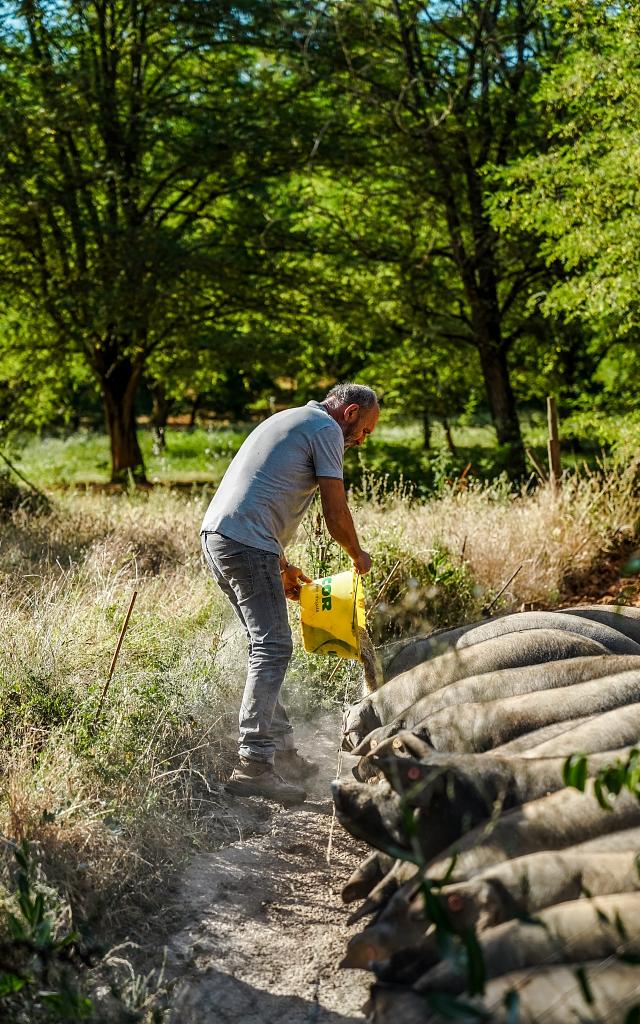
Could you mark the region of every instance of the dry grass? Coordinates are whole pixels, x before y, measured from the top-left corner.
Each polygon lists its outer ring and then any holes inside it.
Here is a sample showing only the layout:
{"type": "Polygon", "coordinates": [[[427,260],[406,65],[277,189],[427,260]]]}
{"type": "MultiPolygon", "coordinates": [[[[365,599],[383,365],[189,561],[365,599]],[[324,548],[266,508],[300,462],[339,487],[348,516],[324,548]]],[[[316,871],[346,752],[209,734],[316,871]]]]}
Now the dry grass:
{"type": "Polygon", "coordinates": [[[137,902],[200,841],[220,839],[235,832],[218,785],[232,756],[238,670],[228,671],[237,656],[222,638],[227,612],[200,563],[196,532],[201,509],[196,502],[153,495],[134,500],[93,496],[62,498],[52,514],[33,519],[19,511],[3,530],[1,554],[3,585],[0,600],[0,714],[3,730],[0,753],[3,782],[0,798],[0,833],[37,842],[48,874],[70,897],[77,918],[95,919],[106,911],[120,917],[134,891],[137,902]],[[133,588],[140,593],[114,678],[99,721],[94,717],[122,620],[133,588]]]}
{"type": "MultiPolygon", "coordinates": [[[[37,842],[48,878],[69,898],[75,918],[98,919],[110,927],[140,907],[140,900],[171,872],[195,844],[218,842],[237,833],[219,784],[233,757],[236,713],[244,675],[244,638],[202,563],[198,541],[203,500],[156,492],[139,496],[69,495],[57,497],[53,511],[34,518],[19,510],[3,527],[0,549],[0,697],[2,790],[0,794],[0,833],[37,842]],[[123,616],[134,587],[140,594],[102,717],[96,725],[95,712],[123,616]]],[[[397,560],[402,585],[410,589],[408,574],[427,564],[435,549],[448,550],[451,562],[460,565],[463,548],[465,571],[440,584],[442,613],[470,619],[516,567],[523,565],[501,608],[558,602],[567,572],[593,565],[616,539],[635,535],[640,506],[633,467],[607,475],[568,479],[559,496],[546,489],[513,497],[502,484],[447,492],[422,505],[397,494],[368,500],[355,513],[360,534],[377,562],[368,593],[374,595],[397,560]]],[[[294,705],[309,710],[344,690],[345,666],[332,691],[326,689],[327,665],[308,658],[297,645],[288,691],[294,705]]],[[[311,568],[315,556],[312,533],[290,554],[311,568]]]]}
{"type": "Polygon", "coordinates": [[[462,491],[450,488],[435,500],[408,506],[406,500],[379,501],[363,508],[360,518],[362,532],[376,547],[401,539],[405,549],[424,559],[439,544],[467,563],[479,589],[488,596],[497,593],[515,570],[522,567],[504,596],[501,607],[504,611],[525,606],[555,605],[562,600],[564,582],[570,573],[589,569],[624,540],[636,537],[640,518],[640,496],[637,490],[638,463],[611,472],[605,477],[593,474],[568,477],[557,494],[549,486],[515,495],[502,484],[478,485],[462,491]]]}

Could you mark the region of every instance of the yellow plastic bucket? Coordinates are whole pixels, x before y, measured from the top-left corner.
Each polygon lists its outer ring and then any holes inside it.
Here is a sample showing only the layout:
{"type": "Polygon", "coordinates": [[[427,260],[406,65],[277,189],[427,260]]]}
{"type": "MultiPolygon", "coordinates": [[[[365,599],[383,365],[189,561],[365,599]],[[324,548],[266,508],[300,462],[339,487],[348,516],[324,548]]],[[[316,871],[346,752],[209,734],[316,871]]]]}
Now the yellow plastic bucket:
{"type": "Polygon", "coordinates": [[[301,586],[300,595],[301,626],[304,649],[309,653],[334,655],[347,659],[361,660],[359,630],[365,628],[365,604],[364,587],[361,579],[354,571],[347,571],[322,578],[301,586]]]}

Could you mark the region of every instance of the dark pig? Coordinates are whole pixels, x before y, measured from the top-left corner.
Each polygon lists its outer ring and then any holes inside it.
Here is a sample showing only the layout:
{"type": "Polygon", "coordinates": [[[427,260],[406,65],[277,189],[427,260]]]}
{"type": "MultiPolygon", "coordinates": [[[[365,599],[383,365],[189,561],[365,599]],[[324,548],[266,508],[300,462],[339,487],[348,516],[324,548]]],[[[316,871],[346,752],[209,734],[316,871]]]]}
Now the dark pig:
{"type": "Polygon", "coordinates": [[[341,892],[343,902],[348,903],[365,898],[369,893],[386,875],[393,865],[394,858],[376,850],[361,862],[351,875],[341,892]]]}
{"type": "Polygon", "coordinates": [[[596,621],[613,628],[640,644],[640,608],[634,606],[612,605],[599,605],[581,605],[559,610],[565,613],[596,621]]]}
{"type": "MultiPolygon", "coordinates": [[[[611,895],[592,899],[580,899],[551,906],[539,911],[534,921],[512,920],[488,929],[479,939],[488,980],[513,972],[543,964],[577,963],[620,955],[637,957],[640,953],[640,892],[611,895]]],[[[467,971],[448,960],[432,966],[414,985],[415,990],[424,992],[438,990],[457,995],[466,990],[467,971]]]]}
{"type": "Polygon", "coordinates": [[[581,613],[581,609],[573,608],[568,610],[523,612],[494,617],[415,639],[412,644],[405,645],[387,664],[385,676],[388,680],[452,649],[460,649],[508,634],[540,629],[564,630],[578,634],[601,643],[612,654],[640,654],[640,640],[636,641],[629,633],[637,631],[635,619],[610,613],[608,617],[594,608],[592,617],[581,613]]]}
{"type": "Polygon", "coordinates": [[[405,812],[405,806],[400,797],[385,784],[373,786],[356,782],[333,782],[332,789],[338,822],[353,836],[388,854],[406,855],[409,860],[414,855],[422,859],[429,859],[448,847],[461,833],[487,817],[485,806],[476,796],[476,792],[456,794],[457,800],[450,801],[447,794],[434,794],[428,813],[409,809],[409,816],[405,812]],[[412,827],[412,834],[407,830],[412,827]]]}
{"type": "MultiPolygon", "coordinates": [[[[439,899],[453,930],[462,933],[472,927],[480,933],[512,919],[530,917],[546,907],[578,899],[586,893],[595,896],[632,892],[640,889],[638,858],[635,848],[618,852],[588,851],[578,845],[566,851],[544,851],[507,861],[479,873],[466,881],[449,885],[440,891],[439,899]]],[[[421,944],[413,975],[410,979],[405,968],[403,980],[415,981],[427,963],[436,963],[439,957],[436,941],[425,939],[425,934],[431,923],[426,914],[423,896],[420,892],[414,895],[398,891],[383,910],[376,921],[350,940],[342,966],[369,969],[373,961],[384,961],[400,951],[421,944]]],[[[397,973],[397,961],[391,971],[386,967],[375,972],[384,977],[397,973]]]]}
{"type": "Polygon", "coordinates": [[[343,782],[333,781],[331,786],[337,818],[347,831],[356,838],[363,840],[386,853],[410,848],[410,844],[404,830],[403,807],[401,797],[385,782],[373,786],[355,782],[343,782]]]}
{"type": "MultiPolygon", "coordinates": [[[[562,770],[565,758],[528,759],[487,757],[476,755],[435,754],[421,762],[414,759],[383,759],[380,765],[396,792],[386,782],[374,786],[356,782],[333,782],[332,787],[338,820],[352,835],[389,854],[403,850],[418,850],[426,861],[465,833],[497,813],[536,799],[563,787],[562,770]]],[[[593,775],[601,768],[628,754],[630,747],[589,757],[588,772],[593,775]]]]}
{"type": "MultiPolygon", "coordinates": [[[[491,754],[454,754],[434,752],[422,760],[411,758],[378,758],[378,764],[389,783],[407,805],[428,810],[435,799],[443,797],[452,804],[464,803],[467,798],[470,806],[480,807],[484,817],[494,814],[497,804],[506,809],[563,788],[563,767],[567,758],[562,757],[530,758],[502,757],[491,754]]],[[[634,747],[629,746],[598,753],[588,758],[588,773],[592,775],[618,758],[625,758],[634,747]]],[[[366,791],[375,787],[365,786],[366,791]]]]}
{"type": "Polygon", "coordinates": [[[640,803],[631,793],[623,792],[617,797],[611,811],[604,811],[595,799],[592,784],[588,783],[584,793],[568,788],[530,802],[499,815],[488,832],[484,823],[476,827],[431,861],[427,866],[429,876],[435,880],[449,874],[452,858],[456,857],[450,881],[462,881],[483,869],[504,860],[543,850],[560,850],[615,831],[640,827],[640,803]]]}
{"type": "MultiPolygon", "coordinates": [[[[573,658],[541,664],[520,666],[467,677],[444,686],[436,691],[421,698],[404,710],[389,723],[373,731],[366,739],[375,740],[377,744],[402,730],[411,730],[420,722],[446,707],[473,702],[484,702],[546,690],[561,688],[634,669],[640,671],[640,656],[601,655],[573,658]]],[[[357,747],[358,753],[367,754],[372,747],[357,747]]]]}
{"type": "Polygon", "coordinates": [[[551,691],[536,692],[506,699],[465,704],[443,709],[429,716],[415,726],[412,731],[437,751],[480,752],[492,749],[516,737],[548,724],[577,717],[581,713],[599,715],[608,710],[640,702],[640,670],[633,670],[551,691]]]}
{"type": "Polygon", "coordinates": [[[507,668],[606,654],[606,649],[595,640],[560,631],[548,630],[534,630],[498,637],[479,643],[474,647],[451,651],[398,676],[351,706],[346,710],[343,721],[343,748],[352,749],[372,730],[391,721],[421,698],[457,680],[507,668]]]}
{"type": "Polygon", "coordinates": [[[417,873],[418,869],[416,865],[408,861],[396,860],[391,868],[384,877],[370,892],[361,907],[350,915],[348,919],[348,924],[352,924],[364,917],[379,912],[399,890],[405,884],[417,873]]]}
{"type": "Polygon", "coordinates": [[[491,754],[502,756],[528,756],[528,751],[532,751],[546,741],[562,734],[576,726],[585,724],[594,720],[599,716],[588,715],[564,721],[555,722],[523,734],[515,739],[492,749],[491,754]]]}
{"type": "MultiPolygon", "coordinates": [[[[546,967],[515,972],[489,982],[482,998],[466,999],[471,1011],[466,1017],[457,1012],[456,1019],[463,1024],[489,1019],[492,1024],[507,1024],[515,1019],[521,1024],[567,1024],[582,1021],[592,1024],[626,1024],[628,1012],[640,1002],[640,982],[637,965],[612,961],[604,964],[596,961],[588,963],[546,967]],[[517,1019],[506,1000],[508,994],[514,991],[518,994],[517,1019]],[[578,968],[582,968],[586,977],[592,1002],[587,1004],[578,968]]],[[[452,1016],[433,1012],[428,995],[400,985],[377,984],[372,987],[367,1008],[369,1024],[449,1024],[452,1016]]]]}
{"type": "Polygon", "coordinates": [[[640,739],[640,704],[633,704],[613,709],[602,714],[590,717],[583,721],[573,723],[570,728],[523,751],[522,756],[527,758],[531,757],[568,756],[572,753],[578,751],[588,754],[608,749],[614,746],[637,744],[640,739]]]}
{"type": "MultiPolygon", "coordinates": [[[[612,961],[605,963],[598,961],[560,966],[542,966],[533,971],[529,969],[505,975],[488,983],[482,1003],[489,1011],[492,1024],[506,1024],[514,1018],[505,1003],[506,994],[516,989],[518,996],[518,1024],[567,1024],[582,1021],[591,1024],[626,1024],[628,1012],[640,1002],[640,979],[637,965],[612,961]],[[578,967],[584,971],[592,1001],[587,1003],[578,967]]],[[[445,1017],[425,1015],[421,1024],[445,1024],[445,1017]]],[[[411,1024],[406,1018],[402,1024],[411,1024]]]]}

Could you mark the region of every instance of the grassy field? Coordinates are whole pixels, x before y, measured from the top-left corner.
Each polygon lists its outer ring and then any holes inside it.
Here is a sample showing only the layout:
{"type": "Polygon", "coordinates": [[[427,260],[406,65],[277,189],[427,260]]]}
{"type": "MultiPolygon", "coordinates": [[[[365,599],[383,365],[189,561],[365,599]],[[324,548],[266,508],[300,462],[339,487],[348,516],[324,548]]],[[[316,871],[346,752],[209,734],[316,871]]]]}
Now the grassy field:
{"type": "MultiPolygon", "coordinates": [[[[168,430],[166,452],[154,455],[152,434],[147,428],[140,429],[139,436],[148,477],[153,482],[218,481],[249,431],[249,426],[234,428],[223,427],[207,430],[198,428],[191,432],[185,429],[168,430]]],[[[104,482],[109,480],[110,470],[109,442],[105,435],[82,431],[67,437],[51,437],[29,440],[9,452],[10,457],[27,477],[43,487],[53,487],[84,482],[104,482]]]]}
{"type": "MultiPolygon", "coordinates": [[[[426,496],[456,477],[470,464],[470,475],[480,479],[491,479],[507,468],[504,454],[496,447],[494,431],[488,423],[453,423],[451,429],[456,451],[449,451],[443,426],[436,423],[432,431],[430,451],[424,450],[421,426],[416,420],[400,421],[384,414],[375,434],[361,451],[349,453],[345,465],[347,481],[360,487],[363,475],[371,473],[394,482],[410,482],[418,495],[426,496]]],[[[157,483],[217,483],[251,427],[250,423],[234,427],[220,426],[194,429],[168,428],[166,450],[155,452],[151,432],[143,426],[139,433],[148,479],[157,483]]],[[[51,437],[24,439],[6,452],[25,475],[42,487],[107,482],[110,472],[108,439],[103,435],[82,431],[67,437],[51,437]]],[[[581,414],[566,418],[561,425],[563,464],[565,468],[587,465],[593,469],[607,459],[627,461],[640,449],[640,419],[581,414]]],[[[532,450],[542,464],[546,464],[546,419],[539,413],[523,417],[523,433],[526,446],[532,450]]]]}
{"type": "MultiPolygon", "coordinates": [[[[238,834],[221,785],[234,759],[236,719],[244,678],[245,642],[233,616],[202,565],[197,534],[207,498],[200,490],[186,495],[159,489],[148,492],[114,495],[53,492],[51,508],[36,511],[18,503],[2,512],[0,639],[0,832],[2,836],[0,944],[21,927],[33,944],[41,897],[47,985],[64,1001],[49,1009],[33,993],[45,983],[41,974],[12,993],[0,969],[0,1014],[8,1007],[17,1021],[82,1019],[82,1000],[94,999],[92,973],[66,961],[59,943],[76,930],[79,951],[144,930],[157,886],[167,884],[193,850],[230,841],[238,834]],[[139,596],[114,678],[100,715],[97,708],[123,617],[134,589],[139,596]],[[16,866],[16,845],[29,843],[25,867],[16,866]],[[15,893],[20,877],[31,901],[20,903],[15,893]]],[[[621,465],[607,473],[571,477],[557,496],[548,487],[515,495],[504,482],[473,482],[464,489],[443,482],[438,497],[418,503],[401,487],[386,489],[371,476],[353,501],[357,526],[375,561],[367,586],[371,628],[378,641],[480,617],[514,570],[520,571],[493,611],[561,603],[569,575],[589,572],[618,545],[636,538],[640,513],[636,465],[621,465]]],[[[322,708],[339,706],[345,691],[354,698],[361,678],[356,663],[343,662],[328,681],[334,663],[306,655],[300,645],[297,606],[290,607],[296,649],[284,695],[295,722],[311,718],[322,708]]],[[[312,509],[289,556],[315,576],[347,566],[345,558],[325,534],[317,509],[312,509]]],[[[56,453],[46,443],[37,461],[35,447],[25,452],[25,464],[40,484],[52,481],[35,471],[56,453]]],[[[152,1020],[133,992],[120,986],[121,998],[135,1020],[152,1020]]],[[[25,961],[16,945],[13,977],[25,976],[25,961]]],[[[192,460],[206,433],[190,435],[192,460]]]]}

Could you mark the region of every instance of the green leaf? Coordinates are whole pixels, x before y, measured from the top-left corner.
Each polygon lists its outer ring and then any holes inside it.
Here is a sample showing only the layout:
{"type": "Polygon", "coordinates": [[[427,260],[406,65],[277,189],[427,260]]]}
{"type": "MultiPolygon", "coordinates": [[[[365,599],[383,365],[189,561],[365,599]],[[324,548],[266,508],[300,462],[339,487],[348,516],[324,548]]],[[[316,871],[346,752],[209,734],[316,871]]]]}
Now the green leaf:
{"type": "Polygon", "coordinates": [[[0,972],[0,999],[20,991],[26,986],[27,980],[23,977],[12,972],[0,972]]]}
{"type": "Polygon", "coordinates": [[[612,794],[617,795],[621,792],[627,778],[625,766],[620,763],[608,767],[598,773],[598,777],[602,783],[603,787],[612,794]]]}
{"type": "Polygon", "coordinates": [[[33,928],[35,917],[35,909],[29,893],[21,892],[18,897],[18,903],[23,916],[25,920],[33,928]]]}
{"type": "Polygon", "coordinates": [[[7,922],[11,936],[11,937],[17,941],[28,941],[28,934],[22,921],[19,920],[13,913],[9,912],[7,915],[7,922]]]}
{"type": "Polygon", "coordinates": [[[565,762],[562,771],[562,775],[565,786],[570,786],[583,792],[585,788],[588,775],[588,762],[585,755],[573,753],[565,762]]]}
{"type": "Polygon", "coordinates": [[[51,1010],[66,1021],[82,1021],[87,1020],[93,1015],[93,1005],[91,1000],[70,989],[59,991],[38,992],[38,997],[47,1009],[51,1010]]]}
{"type": "Polygon", "coordinates": [[[24,896],[30,900],[31,894],[31,888],[30,881],[27,875],[21,872],[18,875],[17,881],[18,891],[24,896]]]}
{"type": "Polygon", "coordinates": [[[594,784],[594,792],[597,800],[603,810],[610,811],[612,810],[612,805],[608,800],[603,787],[601,780],[596,777],[594,784]]]}
{"type": "Polygon", "coordinates": [[[49,920],[45,918],[39,922],[33,931],[33,942],[41,949],[51,947],[52,943],[52,926],[49,920]]]}
{"type": "Polygon", "coordinates": [[[77,931],[72,931],[56,941],[55,946],[57,950],[63,949],[79,941],[80,936],[77,931]]]}
{"type": "Polygon", "coordinates": [[[450,932],[454,931],[451,927],[445,907],[440,897],[433,892],[431,887],[426,881],[422,883],[421,888],[426,915],[438,928],[450,932]]]}
{"type": "Polygon", "coordinates": [[[483,952],[475,933],[472,929],[466,929],[462,935],[462,939],[467,955],[468,992],[472,995],[484,994],[486,974],[483,952]]]}
{"type": "Polygon", "coordinates": [[[45,914],[44,897],[40,892],[36,897],[33,906],[33,921],[36,926],[42,923],[45,914]]]}
{"type": "Polygon", "coordinates": [[[404,802],[402,809],[402,822],[404,831],[409,840],[415,838],[417,831],[417,810],[405,803],[404,802]]]}
{"type": "Polygon", "coordinates": [[[445,874],[443,877],[432,884],[442,887],[446,886],[449,882],[453,875],[459,855],[456,851],[453,855],[450,861],[445,874]]]}
{"type": "Polygon", "coordinates": [[[624,941],[628,941],[628,934],[625,926],[622,920],[618,911],[616,911],[614,921],[616,929],[618,933],[624,941]]]}
{"type": "Polygon", "coordinates": [[[27,840],[23,840],[19,848],[15,850],[14,855],[17,862],[26,874],[29,872],[31,863],[30,848],[27,840]]]}

